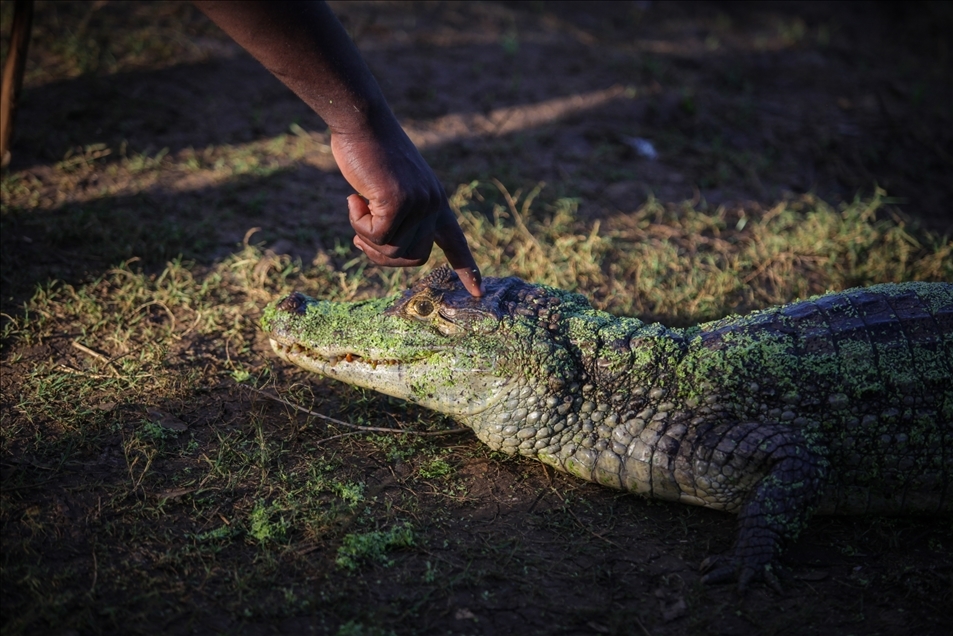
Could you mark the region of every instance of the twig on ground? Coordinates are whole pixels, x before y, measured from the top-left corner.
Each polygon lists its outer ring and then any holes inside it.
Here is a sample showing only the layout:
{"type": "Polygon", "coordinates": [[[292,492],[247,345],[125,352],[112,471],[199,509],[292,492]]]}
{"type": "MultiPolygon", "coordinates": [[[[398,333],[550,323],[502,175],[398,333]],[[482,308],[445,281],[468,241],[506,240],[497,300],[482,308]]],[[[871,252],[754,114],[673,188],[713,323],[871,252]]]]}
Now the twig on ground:
{"type": "Polygon", "coordinates": [[[104,355],[82,344],[78,340],[74,340],[70,343],[72,347],[98,360],[102,361],[113,376],[117,378],[120,377],[119,371],[114,367],[111,359],[104,355]]]}
{"type": "MultiPolygon", "coordinates": [[[[463,433],[471,430],[466,428],[460,428],[443,431],[417,431],[391,428],[387,427],[377,427],[357,425],[310,410],[262,390],[248,385],[241,384],[239,385],[263,396],[310,415],[342,427],[354,429],[359,432],[376,432],[422,436],[439,436],[463,433]]],[[[349,433],[336,436],[341,437],[354,433],[349,433]]]]}

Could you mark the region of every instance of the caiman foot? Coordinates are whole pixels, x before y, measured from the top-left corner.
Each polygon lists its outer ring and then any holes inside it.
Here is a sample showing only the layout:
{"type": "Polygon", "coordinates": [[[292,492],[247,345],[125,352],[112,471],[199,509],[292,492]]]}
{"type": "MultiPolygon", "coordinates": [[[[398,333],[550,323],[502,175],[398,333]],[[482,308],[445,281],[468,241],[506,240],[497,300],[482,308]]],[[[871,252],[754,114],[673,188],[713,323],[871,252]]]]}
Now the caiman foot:
{"type": "MultiPolygon", "coordinates": [[[[713,584],[737,581],[739,591],[744,592],[753,581],[763,581],[777,592],[781,592],[778,561],[784,543],[795,539],[816,506],[827,471],[827,460],[803,438],[800,431],[782,426],[745,426],[738,427],[737,440],[729,464],[748,458],[750,470],[761,469],[766,472],[750,492],[738,511],[738,534],[733,548],[726,556],[706,558],[701,567],[703,583],[713,584]]],[[[731,446],[723,440],[736,441],[725,435],[720,443],[731,446]]]]}
{"type": "Polygon", "coordinates": [[[777,574],[779,567],[776,562],[751,555],[744,557],[733,554],[711,556],[705,559],[699,568],[702,573],[702,583],[709,585],[731,583],[737,580],[738,592],[745,593],[752,582],[762,581],[779,594],[784,593],[777,574]]]}

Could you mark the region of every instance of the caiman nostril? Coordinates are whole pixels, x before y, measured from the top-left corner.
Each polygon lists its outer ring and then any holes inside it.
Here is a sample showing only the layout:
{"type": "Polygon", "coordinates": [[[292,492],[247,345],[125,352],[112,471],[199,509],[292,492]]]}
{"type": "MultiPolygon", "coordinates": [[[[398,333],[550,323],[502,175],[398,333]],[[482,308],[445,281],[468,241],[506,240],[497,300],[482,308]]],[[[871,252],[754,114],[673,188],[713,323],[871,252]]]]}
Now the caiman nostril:
{"type": "Polygon", "coordinates": [[[281,311],[284,311],[290,313],[302,314],[306,313],[307,297],[299,292],[293,292],[279,303],[276,308],[281,311]]]}

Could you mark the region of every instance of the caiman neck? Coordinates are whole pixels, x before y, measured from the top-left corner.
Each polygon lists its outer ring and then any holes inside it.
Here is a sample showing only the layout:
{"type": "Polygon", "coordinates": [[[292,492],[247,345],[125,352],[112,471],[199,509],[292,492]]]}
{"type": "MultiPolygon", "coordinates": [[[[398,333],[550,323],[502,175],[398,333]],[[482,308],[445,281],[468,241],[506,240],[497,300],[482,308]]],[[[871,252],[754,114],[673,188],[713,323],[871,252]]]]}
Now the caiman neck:
{"type": "Polygon", "coordinates": [[[571,447],[611,448],[613,430],[653,404],[660,405],[675,396],[675,367],[685,351],[685,341],[680,333],[655,324],[647,325],[636,319],[621,319],[593,310],[566,318],[557,329],[548,326],[549,346],[539,346],[538,355],[512,383],[507,392],[494,407],[466,420],[480,439],[494,449],[542,459],[556,454],[563,455],[571,447]]]}

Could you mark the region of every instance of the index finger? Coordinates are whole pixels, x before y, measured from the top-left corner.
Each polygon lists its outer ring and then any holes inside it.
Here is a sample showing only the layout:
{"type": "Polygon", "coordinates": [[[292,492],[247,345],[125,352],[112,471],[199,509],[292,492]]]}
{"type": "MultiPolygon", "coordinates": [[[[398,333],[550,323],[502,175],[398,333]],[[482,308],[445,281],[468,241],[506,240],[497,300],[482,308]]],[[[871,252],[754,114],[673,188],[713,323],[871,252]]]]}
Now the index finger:
{"type": "Polygon", "coordinates": [[[466,289],[473,297],[481,297],[484,293],[482,277],[470,250],[466,238],[453,213],[449,207],[444,207],[440,214],[435,231],[435,242],[444,251],[451,266],[455,271],[466,289]]]}

